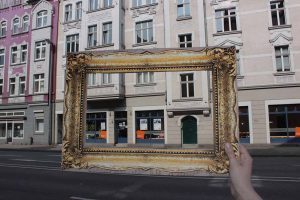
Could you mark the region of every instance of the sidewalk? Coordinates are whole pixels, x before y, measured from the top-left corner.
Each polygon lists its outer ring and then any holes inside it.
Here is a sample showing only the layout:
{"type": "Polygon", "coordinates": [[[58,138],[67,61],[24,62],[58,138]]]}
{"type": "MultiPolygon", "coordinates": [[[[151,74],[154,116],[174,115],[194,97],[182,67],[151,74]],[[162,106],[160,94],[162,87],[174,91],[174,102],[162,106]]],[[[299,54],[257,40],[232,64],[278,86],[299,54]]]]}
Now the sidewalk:
{"type": "MultiPolygon", "coordinates": [[[[243,144],[249,151],[252,156],[255,157],[300,157],[300,144],[294,144],[290,145],[284,144],[243,144]]],[[[1,144],[0,147],[0,151],[40,151],[57,152],[61,152],[62,145],[52,145],[51,146],[47,145],[17,145],[5,144],[1,144]]]]}

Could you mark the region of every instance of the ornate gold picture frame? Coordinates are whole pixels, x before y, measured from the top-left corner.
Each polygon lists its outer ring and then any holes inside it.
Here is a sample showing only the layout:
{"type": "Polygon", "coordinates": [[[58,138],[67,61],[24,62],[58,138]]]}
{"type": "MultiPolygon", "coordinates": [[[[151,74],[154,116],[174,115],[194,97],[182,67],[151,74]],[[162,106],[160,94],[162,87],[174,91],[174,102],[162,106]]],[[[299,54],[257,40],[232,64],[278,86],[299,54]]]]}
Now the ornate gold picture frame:
{"type": "Polygon", "coordinates": [[[68,55],[65,84],[64,119],[64,128],[62,158],[62,166],[64,169],[71,168],[80,168],[95,169],[103,171],[115,172],[156,174],[165,175],[196,175],[206,173],[228,173],[228,161],[224,149],[224,144],[228,142],[232,144],[236,153],[238,152],[237,141],[238,126],[236,90],[236,70],[235,47],[224,48],[214,47],[211,48],[171,49],[158,49],[136,50],[116,51],[94,52],[83,52],[68,55]],[[85,127],[85,117],[87,90],[86,79],[88,73],[99,73],[146,72],[197,71],[197,70],[208,71],[212,71],[212,86],[214,142],[214,150],[188,149],[159,149],[153,148],[85,147],[83,144],[83,138],[85,127]]]}

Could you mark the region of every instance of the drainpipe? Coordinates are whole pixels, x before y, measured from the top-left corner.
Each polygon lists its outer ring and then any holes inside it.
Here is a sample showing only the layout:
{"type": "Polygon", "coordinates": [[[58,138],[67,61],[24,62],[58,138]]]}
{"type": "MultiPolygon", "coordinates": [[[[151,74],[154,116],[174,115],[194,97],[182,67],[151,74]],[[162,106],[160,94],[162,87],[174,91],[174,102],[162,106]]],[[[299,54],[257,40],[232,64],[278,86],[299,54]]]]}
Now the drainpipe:
{"type": "Polygon", "coordinates": [[[208,35],[207,24],[207,20],[206,5],[206,0],[203,0],[203,5],[204,19],[205,34],[205,47],[208,47],[208,35]]]}

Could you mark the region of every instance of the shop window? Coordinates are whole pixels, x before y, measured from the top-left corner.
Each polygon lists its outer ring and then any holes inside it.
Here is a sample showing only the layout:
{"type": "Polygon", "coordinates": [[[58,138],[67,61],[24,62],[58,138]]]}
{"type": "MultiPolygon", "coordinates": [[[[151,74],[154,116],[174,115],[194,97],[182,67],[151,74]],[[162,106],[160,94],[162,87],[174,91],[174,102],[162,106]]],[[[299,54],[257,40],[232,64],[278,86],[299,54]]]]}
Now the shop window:
{"type": "Polygon", "coordinates": [[[153,144],[157,143],[160,144],[164,144],[164,137],[165,139],[164,130],[164,112],[163,110],[159,110],[157,111],[136,111],[136,143],[139,144],[153,144]]]}
{"type": "Polygon", "coordinates": [[[86,139],[86,143],[106,143],[108,134],[107,131],[106,112],[98,112],[96,113],[87,113],[86,116],[86,135],[85,133],[86,139]]]}
{"type": "Polygon", "coordinates": [[[233,31],[237,30],[236,11],[236,9],[235,8],[232,8],[228,9],[216,10],[215,14],[216,20],[216,28],[217,32],[224,32],[233,31]]]}
{"type": "Polygon", "coordinates": [[[286,23],[285,11],[284,4],[284,0],[278,0],[276,1],[270,1],[271,16],[272,20],[272,25],[274,26],[285,25],[286,23]]]}
{"type": "Polygon", "coordinates": [[[23,123],[14,122],[13,137],[14,138],[24,138],[24,130],[23,123]]]}
{"type": "Polygon", "coordinates": [[[291,104],[289,105],[270,105],[269,108],[269,120],[270,130],[271,142],[281,141],[285,141],[281,139],[283,139],[287,140],[288,139],[294,139],[295,135],[295,129],[296,127],[300,127],[300,104],[291,104]]]}
{"type": "Polygon", "coordinates": [[[0,121],[0,138],[5,138],[6,136],[6,122],[2,123],[4,122],[1,123],[0,121]]]}
{"type": "Polygon", "coordinates": [[[249,143],[250,143],[250,139],[249,124],[249,115],[248,106],[240,106],[239,109],[239,134],[240,142],[249,143]]]}

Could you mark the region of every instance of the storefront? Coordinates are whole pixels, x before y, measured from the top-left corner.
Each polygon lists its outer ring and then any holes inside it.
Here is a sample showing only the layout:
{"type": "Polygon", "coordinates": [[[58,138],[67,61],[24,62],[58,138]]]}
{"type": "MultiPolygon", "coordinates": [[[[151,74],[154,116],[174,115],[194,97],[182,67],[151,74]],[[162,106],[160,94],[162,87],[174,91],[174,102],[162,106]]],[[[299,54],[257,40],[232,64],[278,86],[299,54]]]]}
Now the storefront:
{"type": "Polygon", "coordinates": [[[24,128],[25,112],[23,111],[14,111],[10,112],[1,112],[0,115],[0,139],[2,142],[3,143],[12,143],[17,140],[24,139],[24,128]]]}
{"type": "Polygon", "coordinates": [[[107,143],[107,127],[106,112],[96,112],[94,113],[87,113],[86,116],[86,143],[107,143]]]}

